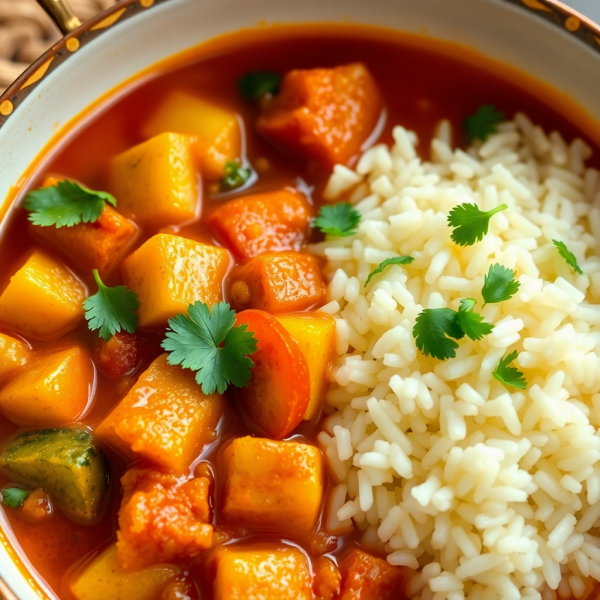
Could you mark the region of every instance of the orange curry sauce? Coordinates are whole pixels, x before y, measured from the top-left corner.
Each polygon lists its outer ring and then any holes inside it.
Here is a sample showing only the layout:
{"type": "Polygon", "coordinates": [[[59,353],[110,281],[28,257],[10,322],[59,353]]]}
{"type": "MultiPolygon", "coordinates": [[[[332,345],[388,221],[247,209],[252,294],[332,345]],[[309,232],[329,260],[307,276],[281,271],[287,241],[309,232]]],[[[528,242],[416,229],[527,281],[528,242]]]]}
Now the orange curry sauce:
{"type": "MultiPolygon", "coordinates": [[[[239,78],[250,71],[267,70],[283,73],[296,68],[332,67],[358,61],[367,65],[383,96],[388,118],[378,141],[390,143],[392,125],[399,124],[418,133],[422,155],[427,158],[429,143],[439,119],[448,118],[455,128],[455,141],[465,145],[461,122],[483,104],[493,104],[511,116],[518,110],[527,113],[546,129],[559,129],[567,140],[582,133],[574,123],[582,118],[563,96],[499,64],[452,45],[355,26],[312,26],[270,27],[254,32],[238,32],[207,44],[148,73],[119,91],[111,102],[95,107],[54,144],[42,167],[34,169],[25,188],[18,190],[15,202],[19,202],[26,192],[39,186],[48,173],[76,179],[93,189],[106,189],[106,167],[110,158],[143,141],[141,130],[149,115],[172,89],[183,89],[238,113],[244,124],[247,160],[255,166],[259,178],[250,188],[220,197],[204,187],[201,219],[182,228],[185,235],[215,244],[204,222],[207,215],[226,200],[249,193],[274,190],[290,184],[309,194],[316,211],[329,170],[284,155],[255,132],[254,125],[259,111],[258,104],[243,101],[236,86],[239,78]]],[[[120,498],[119,479],[129,465],[108,449],[111,483],[106,513],[101,522],[91,528],[73,523],[57,509],[53,518],[35,526],[18,519],[11,508],[4,509],[15,537],[38,574],[61,598],[69,598],[68,576],[89,554],[115,540],[116,519],[120,498]]],[[[20,266],[35,243],[28,232],[26,211],[18,209],[0,240],[0,292],[20,266]]],[[[132,382],[109,379],[99,374],[93,406],[82,422],[93,430],[123,396],[132,382]]],[[[220,444],[233,436],[258,433],[241,417],[233,397],[228,411],[222,420],[220,441],[203,453],[202,460],[212,460],[220,444]]],[[[98,333],[88,331],[85,319],[76,328],[56,342],[33,342],[33,349],[61,346],[68,342],[80,342],[93,350],[98,333]]],[[[206,600],[212,597],[210,581],[200,558],[186,565],[206,600]]],[[[292,436],[314,441],[319,430],[318,422],[301,423],[292,436]]],[[[357,538],[348,535],[348,539],[327,540],[326,549],[331,557],[357,538]]],[[[298,541],[311,559],[321,553],[317,539],[298,541]]],[[[159,353],[163,332],[158,333],[139,374],[159,353]]],[[[18,428],[0,416],[0,442],[18,428]]],[[[213,501],[213,522],[219,523],[218,485],[213,501]]],[[[94,291],[91,274],[76,271],[94,291]]],[[[138,246],[157,231],[143,231],[138,246]]],[[[109,285],[120,283],[117,269],[109,285]]],[[[279,540],[278,536],[263,536],[259,539],[279,540]]],[[[1,477],[0,485],[9,481],[1,477]]]]}

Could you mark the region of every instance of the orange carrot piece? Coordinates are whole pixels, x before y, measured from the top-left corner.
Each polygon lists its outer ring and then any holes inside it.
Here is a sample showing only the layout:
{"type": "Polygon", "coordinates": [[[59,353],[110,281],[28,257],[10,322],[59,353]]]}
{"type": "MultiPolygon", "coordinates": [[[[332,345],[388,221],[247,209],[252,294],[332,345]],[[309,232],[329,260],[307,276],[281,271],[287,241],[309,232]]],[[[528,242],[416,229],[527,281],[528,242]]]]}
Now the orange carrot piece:
{"type": "Polygon", "coordinates": [[[339,569],[330,558],[323,556],[316,559],[313,563],[314,578],[313,581],[313,589],[315,600],[334,600],[338,597],[340,590],[341,575],[339,569]]]}

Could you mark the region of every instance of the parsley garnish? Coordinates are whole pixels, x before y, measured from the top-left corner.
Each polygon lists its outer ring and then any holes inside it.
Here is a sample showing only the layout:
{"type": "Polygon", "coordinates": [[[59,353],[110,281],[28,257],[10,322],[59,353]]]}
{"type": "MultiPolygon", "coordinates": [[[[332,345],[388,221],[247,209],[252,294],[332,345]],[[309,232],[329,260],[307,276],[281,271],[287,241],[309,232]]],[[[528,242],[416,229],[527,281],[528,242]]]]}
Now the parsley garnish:
{"type": "Polygon", "coordinates": [[[365,288],[369,283],[373,276],[384,271],[387,266],[392,265],[407,265],[413,262],[414,258],[410,256],[403,255],[403,256],[389,258],[380,263],[378,267],[369,274],[364,286],[365,288]]]}
{"type": "Polygon", "coordinates": [[[8,488],[1,490],[2,498],[2,504],[13,508],[17,508],[23,505],[24,501],[28,496],[30,492],[26,490],[19,488],[8,488]]]}
{"type": "Polygon", "coordinates": [[[456,319],[457,323],[464,333],[472,340],[480,340],[484,336],[489,334],[493,329],[493,325],[484,322],[482,316],[472,311],[477,301],[471,298],[461,299],[459,309],[456,314],[456,319]]]}
{"type": "Polygon", "coordinates": [[[227,161],[225,168],[225,175],[220,179],[220,188],[227,191],[238,188],[245,184],[248,181],[252,174],[252,169],[242,167],[239,163],[231,161],[227,161]]]}
{"type": "Polygon", "coordinates": [[[83,306],[89,329],[93,331],[99,329],[99,334],[106,342],[116,333],[123,330],[129,333],[134,333],[137,327],[138,318],[135,312],[139,307],[137,294],[124,286],[108,287],[101,280],[98,271],[94,269],[93,274],[98,287],[98,292],[85,300],[83,306]]]}
{"type": "Polygon", "coordinates": [[[116,201],[113,196],[105,192],[91,190],[73,181],[63,180],[52,186],[41,188],[31,192],[26,196],[24,204],[25,209],[30,212],[28,218],[35,225],[43,226],[70,227],[80,223],[93,223],[99,219],[105,207],[105,201],[116,207],[116,201]]]}
{"type": "Polygon", "coordinates": [[[568,265],[574,269],[578,274],[583,274],[583,272],[579,266],[576,258],[572,252],[570,252],[566,246],[563,241],[552,240],[553,243],[558,250],[560,256],[564,258],[568,265]]]}
{"type": "Polygon", "coordinates": [[[276,73],[268,71],[249,72],[238,80],[238,87],[244,100],[256,100],[267,94],[272,94],[274,95],[278,93],[281,80],[281,76],[276,73]]]}
{"type": "Polygon", "coordinates": [[[339,203],[331,205],[326,205],[322,206],[313,225],[318,228],[324,233],[336,236],[344,237],[352,235],[356,233],[356,228],[361,219],[360,213],[349,203],[339,203]]]}
{"type": "Polygon", "coordinates": [[[443,360],[456,356],[455,350],[459,345],[451,338],[460,339],[464,336],[464,333],[456,321],[456,311],[449,308],[440,308],[438,309],[425,309],[418,316],[413,331],[413,335],[416,341],[417,348],[427,356],[431,356],[443,360]]]}
{"type": "Polygon", "coordinates": [[[168,357],[169,364],[178,365],[196,371],[196,380],[205,394],[212,394],[217,390],[221,395],[231,383],[237,387],[245,387],[249,381],[254,363],[248,356],[257,350],[257,341],[252,331],[248,331],[246,324],[235,326],[235,311],[231,310],[229,304],[222,302],[213,305],[212,314],[207,304],[198,301],[188,307],[187,314],[179,314],[168,320],[169,328],[162,343],[163,349],[170,353],[168,357]]]}
{"type": "Polygon", "coordinates": [[[458,245],[467,246],[473,245],[476,241],[480,241],[488,231],[490,218],[497,213],[508,208],[505,203],[487,212],[482,211],[474,204],[468,203],[464,203],[453,208],[448,217],[448,224],[454,229],[451,235],[452,240],[458,245]]]}
{"type": "Polygon", "coordinates": [[[482,294],[485,304],[497,303],[508,300],[516,293],[520,287],[520,283],[514,279],[515,273],[513,270],[507,268],[502,265],[496,263],[491,265],[487,273],[484,278],[484,285],[482,289],[482,294]]]}
{"type": "Polygon", "coordinates": [[[497,125],[502,122],[505,117],[505,113],[501,111],[497,111],[494,105],[483,105],[472,115],[466,118],[464,122],[464,126],[466,131],[469,143],[472,143],[475,139],[484,140],[491,134],[497,132],[497,125]]]}
{"type": "Polygon", "coordinates": [[[501,359],[492,374],[497,380],[506,385],[520,389],[525,389],[527,384],[522,372],[513,367],[507,366],[516,359],[518,355],[517,351],[515,350],[501,359]]]}

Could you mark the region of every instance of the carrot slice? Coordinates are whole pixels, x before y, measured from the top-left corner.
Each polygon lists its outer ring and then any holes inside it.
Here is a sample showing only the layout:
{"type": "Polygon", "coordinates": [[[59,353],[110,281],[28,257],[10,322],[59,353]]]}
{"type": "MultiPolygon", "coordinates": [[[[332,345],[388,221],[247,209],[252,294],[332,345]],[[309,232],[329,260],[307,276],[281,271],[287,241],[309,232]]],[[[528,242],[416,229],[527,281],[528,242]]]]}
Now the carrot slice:
{"type": "Polygon", "coordinates": [[[252,377],[248,386],[239,390],[239,398],[244,409],[252,421],[261,428],[273,439],[281,439],[289,433],[300,423],[308,405],[310,394],[310,377],[307,363],[297,343],[282,325],[271,315],[263,311],[250,309],[237,314],[237,325],[246,324],[258,341],[257,350],[251,357],[255,365],[252,369],[252,377]]]}

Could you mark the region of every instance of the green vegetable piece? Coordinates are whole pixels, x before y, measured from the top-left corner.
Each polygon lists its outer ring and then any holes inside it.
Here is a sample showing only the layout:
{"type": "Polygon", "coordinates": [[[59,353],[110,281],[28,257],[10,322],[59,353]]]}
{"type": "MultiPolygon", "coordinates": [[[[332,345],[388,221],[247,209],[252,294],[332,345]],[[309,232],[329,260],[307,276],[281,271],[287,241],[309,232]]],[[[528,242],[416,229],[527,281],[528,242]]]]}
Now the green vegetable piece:
{"type": "Polygon", "coordinates": [[[526,389],[527,383],[522,372],[514,367],[507,366],[516,359],[518,355],[516,350],[501,359],[492,374],[498,381],[505,385],[521,389],[526,389]]]}
{"type": "Polygon", "coordinates": [[[326,205],[322,206],[313,225],[318,228],[324,233],[336,236],[343,237],[349,236],[356,233],[356,228],[361,219],[360,213],[349,203],[339,203],[331,205],[326,205]]]}
{"type": "Polygon", "coordinates": [[[27,490],[20,488],[7,488],[2,490],[1,489],[2,501],[2,505],[8,506],[13,508],[17,508],[22,506],[25,500],[28,496],[30,492],[27,490]]]}
{"type": "Polygon", "coordinates": [[[573,253],[569,251],[563,241],[552,240],[553,243],[558,250],[561,257],[564,258],[568,265],[575,270],[578,274],[583,274],[583,272],[579,266],[576,258],[573,253]]]}
{"type": "Polygon", "coordinates": [[[483,141],[491,134],[497,132],[497,126],[505,119],[505,113],[501,111],[497,111],[494,105],[483,105],[472,115],[465,119],[464,125],[469,143],[471,143],[476,139],[483,141]]]}
{"type": "Polygon", "coordinates": [[[508,300],[514,296],[520,287],[520,282],[514,280],[515,272],[497,263],[491,265],[487,273],[484,278],[484,285],[482,289],[482,294],[485,304],[497,303],[508,300]]]}
{"type": "Polygon", "coordinates": [[[472,311],[477,301],[471,298],[461,300],[459,309],[456,315],[457,324],[468,337],[473,340],[479,340],[493,331],[493,325],[483,321],[483,317],[472,311]]]}
{"type": "Polygon", "coordinates": [[[80,223],[93,223],[99,219],[107,202],[116,207],[116,200],[111,194],[104,192],[91,190],[73,181],[63,180],[52,186],[41,188],[27,194],[24,203],[25,209],[30,212],[28,218],[33,224],[41,226],[71,227],[80,223]]]}
{"type": "Polygon", "coordinates": [[[413,331],[413,336],[415,337],[417,348],[427,356],[431,356],[441,360],[445,360],[456,356],[455,350],[459,345],[451,338],[460,339],[464,337],[464,333],[460,327],[456,322],[456,311],[449,308],[440,308],[438,309],[425,309],[418,316],[413,331]]]}
{"type": "Polygon", "coordinates": [[[277,95],[281,81],[281,75],[267,70],[248,73],[238,80],[238,87],[242,96],[246,100],[257,100],[267,94],[277,95]]]}
{"type": "Polygon", "coordinates": [[[123,330],[129,333],[134,333],[137,327],[138,317],[135,311],[139,308],[138,295],[124,286],[108,287],[103,283],[97,270],[93,270],[94,278],[98,286],[98,292],[85,300],[83,306],[90,331],[99,330],[100,337],[107,341],[116,333],[123,330]]]}
{"type": "Polygon", "coordinates": [[[238,162],[227,161],[225,168],[225,175],[220,181],[221,190],[228,191],[239,188],[247,182],[252,175],[252,170],[248,168],[244,168],[238,162]]]}
{"type": "Polygon", "coordinates": [[[86,430],[77,428],[55,428],[21,433],[12,438],[0,453],[0,465],[5,472],[15,479],[33,487],[41,487],[52,495],[63,512],[73,520],[85,524],[92,524],[100,514],[108,483],[108,473],[106,460],[102,452],[96,445],[92,434],[86,430]]]}
{"type": "Polygon", "coordinates": [[[475,204],[469,203],[464,203],[453,208],[448,217],[448,224],[454,229],[451,235],[452,240],[458,245],[467,246],[473,245],[476,241],[480,241],[488,231],[489,227],[489,222],[492,216],[497,213],[508,208],[505,203],[487,212],[481,211],[475,204]]]}
{"type": "Polygon", "coordinates": [[[414,261],[414,257],[404,255],[402,256],[389,258],[380,263],[378,267],[370,273],[364,285],[365,288],[368,284],[373,276],[384,271],[387,266],[394,265],[406,265],[410,264],[414,261]]]}

